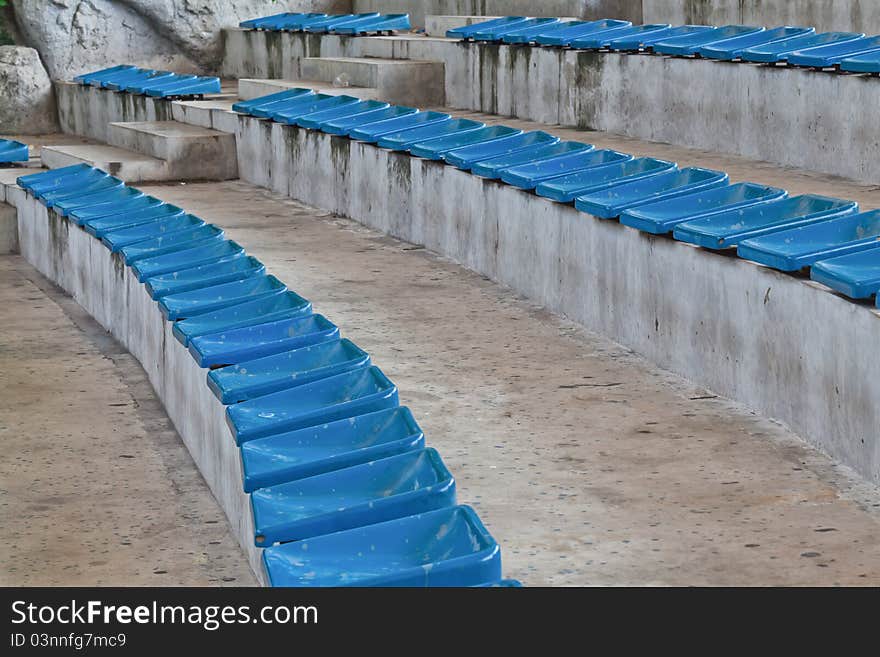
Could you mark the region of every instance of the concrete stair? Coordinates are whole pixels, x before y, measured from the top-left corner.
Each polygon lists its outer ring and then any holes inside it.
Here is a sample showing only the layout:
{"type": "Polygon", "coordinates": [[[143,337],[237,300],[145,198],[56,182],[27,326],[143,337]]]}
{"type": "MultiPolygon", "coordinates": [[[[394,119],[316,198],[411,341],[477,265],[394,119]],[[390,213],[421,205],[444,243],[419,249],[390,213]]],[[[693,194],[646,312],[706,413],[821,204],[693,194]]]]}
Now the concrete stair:
{"type": "Polygon", "coordinates": [[[400,59],[333,57],[308,57],[302,59],[300,63],[301,78],[328,82],[343,79],[353,86],[378,89],[379,99],[392,103],[412,105],[433,106],[445,104],[445,65],[441,62],[400,59]]]}
{"type": "Polygon", "coordinates": [[[87,144],[83,145],[71,145],[47,146],[42,149],[41,160],[44,166],[51,169],[64,167],[84,162],[101,169],[127,182],[160,181],[169,179],[165,161],[112,146],[99,144],[87,144]]]}
{"type": "Polygon", "coordinates": [[[354,86],[342,87],[335,86],[330,82],[315,80],[245,79],[238,80],[238,95],[240,100],[248,100],[275,93],[297,87],[308,88],[320,93],[331,95],[349,95],[365,100],[374,100],[381,99],[379,90],[374,88],[354,86]]]}

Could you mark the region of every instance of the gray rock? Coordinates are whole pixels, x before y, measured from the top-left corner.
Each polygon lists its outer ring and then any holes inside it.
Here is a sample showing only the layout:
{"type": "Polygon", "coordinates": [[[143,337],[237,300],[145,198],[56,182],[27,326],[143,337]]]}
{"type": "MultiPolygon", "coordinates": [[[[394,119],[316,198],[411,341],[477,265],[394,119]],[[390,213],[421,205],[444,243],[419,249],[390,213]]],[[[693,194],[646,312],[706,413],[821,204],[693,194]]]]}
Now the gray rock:
{"type": "Polygon", "coordinates": [[[292,0],[275,2],[269,0],[40,0],[12,0],[15,22],[24,41],[38,49],[52,79],[69,79],[78,74],[122,63],[173,70],[177,72],[210,72],[218,70],[222,55],[221,28],[234,26],[245,19],[288,11],[322,11],[339,14],[350,10],[352,0],[292,0]]]}
{"type": "Polygon", "coordinates": [[[44,134],[58,131],[56,108],[52,84],[36,50],[31,48],[14,46],[0,46],[0,123],[1,131],[6,134],[44,134]]]}

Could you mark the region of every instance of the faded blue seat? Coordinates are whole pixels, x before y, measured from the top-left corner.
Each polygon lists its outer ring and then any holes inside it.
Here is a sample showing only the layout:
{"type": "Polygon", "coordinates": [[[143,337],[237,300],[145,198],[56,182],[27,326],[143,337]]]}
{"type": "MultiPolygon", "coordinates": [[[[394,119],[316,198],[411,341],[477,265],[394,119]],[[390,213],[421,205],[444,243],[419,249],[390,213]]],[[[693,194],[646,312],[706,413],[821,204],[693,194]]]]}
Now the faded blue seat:
{"type": "Polygon", "coordinates": [[[838,43],[795,51],[788,56],[788,64],[796,66],[819,68],[831,67],[838,64],[844,59],[854,55],[875,53],[880,50],[880,36],[860,38],[838,43]]]}
{"type": "Polygon", "coordinates": [[[5,139],[0,139],[0,163],[24,162],[29,159],[28,145],[18,141],[5,139]]]}
{"type": "Polygon", "coordinates": [[[522,130],[505,126],[488,126],[423,142],[413,145],[410,149],[410,153],[414,156],[431,160],[441,160],[449,152],[472,145],[490,144],[522,134],[522,130]]]}
{"type": "Polygon", "coordinates": [[[783,271],[795,271],[819,261],[847,254],[875,248],[880,244],[880,210],[858,213],[793,229],[770,234],[743,241],[739,244],[737,252],[739,256],[783,271]]]}
{"type": "Polygon", "coordinates": [[[652,48],[655,43],[664,40],[681,36],[699,33],[715,29],[711,26],[701,25],[682,25],[663,30],[642,31],[612,39],[607,46],[613,51],[631,51],[636,52],[652,48]]]}
{"type": "Polygon", "coordinates": [[[124,247],[160,237],[169,237],[177,233],[203,226],[205,222],[201,219],[191,214],[181,214],[161,218],[136,225],[105,232],[101,240],[112,252],[121,251],[124,247]]]}
{"type": "Polygon", "coordinates": [[[112,176],[107,176],[80,186],[62,188],[42,194],[40,198],[44,205],[53,209],[62,216],[66,216],[73,210],[77,208],[95,205],[123,197],[125,186],[123,181],[112,176]]]}
{"type": "Polygon", "coordinates": [[[649,34],[658,32],[662,30],[667,31],[672,27],[669,24],[659,23],[654,24],[634,25],[628,25],[616,27],[590,34],[571,40],[568,45],[572,48],[577,49],[588,49],[595,50],[609,47],[613,40],[625,37],[633,37],[638,35],[645,36],[649,34]]]}
{"type": "Polygon", "coordinates": [[[744,182],[697,192],[685,196],[659,201],[623,211],[619,216],[620,223],[648,233],[663,234],[671,232],[678,223],[703,217],[714,216],[720,213],[748,207],[783,198],[788,194],[785,190],[753,183],[744,182]]]}
{"type": "Polygon", "coordinates": [[[355,129],[371,124],[419,113],[417,108],[393,105],[387,108],[374,110],[346,117],[323,121],[318,127],[318,129],[329,134],[345,136],[355,129]]]}
{"type": "Polygon", "coordinates": [[[811,278],[853,299],[863,299],[877,294],[880,289],[880,248],[871,249],[816,262],[811,267],[811,278]]]}
{"type": "Polygon", "coordinates": [[[194,80],[197,76],[190,74],[181,75],[170,72],[163,72],[155,76],[147,79],[134,82],[121,86],[118,90],[133,94],[145,94],[148,87],[161,87],[165,85],[194,80]]]}
{"type": "Polygon", "coordinates": [[[239,23],[239,27],[247,29],[263,29],[267,30],[278,29],[277,26],[292,18],[301,17],[305,15],[301,13],[286,12],[268,16],[246,20],[239,23]]]}
{"type": "Polygon", "coordinates": [[[698,53],[699,49],[706,45],[725,40],[763,32],[765,28],[745,25],[728,25],[721,27],[716,27],[709,30],[673,37],[654,42],[652,48],[654,53],[681,56],[691,56],[698,53]]]}
{"type": "Polygon", "coordinates": [[[199,246],[206,246],[212,242],[223,241],[224,231],[218,227],[209,224],[205,224],[138,242],[121,248],[120,252],[126,264],[131,265],[143,259],[151,258],[170,253],[199,246]]]}
{"type": "Polygon", "coordinates": [[[145,288],[152,299],[157,300],[165,296],[225,283],[264,275],[266,270],[264,265],[252,256],[247,256],[241,251],[206,263],[180,270],[151,276],[144,281],[145,288]]]}
{"type": "Polygon", "coordinates": [[[541,182],[570,173],[581,171],[605,165],[634,159],[631,155],[607,149],[600,149],[554,157],[527,164],[523,164],[501,171],[501,181],[521,189],[532,190],[541,182]]]}
{"type": "Polygon", "coordinates": [[[458,506],[267,548],[263,553],[263,560],[270,584],[274,586],[297,587],[326,586],[445,587],[469,586],[501,578],[501,549],[469,506],[458,506]]]}
{"type": "MultiPolygon", "coordinates": [[[[564,22],[557,18],[539,18],[522,24],[509,31],[503,31],[499,33],[499,37],[495,39],[508,44],[528,44],[534,42],[537,35],[542,33],[556,29],[562,26],[569,26],[573,23],[580,23],[580,21],[572,21],[564,22]]],[[[474,36],[476,40],[481,40],[478,35],[486,33],[481,32],[474,36]]]]}
{"type": "Polygon", "coordinates": [[[816,47],[820,47],[831,44],[840,44],[864,37],[864,33],[840,32],[827,32],[823,33],[815,33],[782,41],[754,47],[743,50],[740,54],[741,60],[762,63],[774,63],[786,61],[792,53],[816,47]]]}
{"type": "Polygon", "coordinates": [[[254,524],[254,544],[263,547],[278,543],[305,539],[428,512],[453,506],[456,500],[455,482],[436,450],[428,448],[404,453],[330,472],[257,490],[251,496],[254,524]]]}
{"type": "Polygon", "coordinates": [[[401,31],[409,30],[411,27],[409,14],[405,13],[399,13],[397,14],[384,14],[373,18],[369,18],[332,27],[329,31],[336,34],[355,35],[372,34],[384,32],[401,31]]]}
{"type": "Polygon", "coordinates": [[[288,124],[299,125],[300,120],[322,113],[327,110],[331,110],[357,106],[361,101],[356,97],[345,95],[333,96],[319,101],[317,94],[315,102],[299,104],[296,108],[272,113],[271,118],[276,122],[288,124]]]}
{"type": "Polygon", "coordinates": [[[69,220],[81,226],[88,220],[117,215],[122,213],[135,212],[147,208],[162,205],[161,201],[145,194],[139,190],[131,187],[124,187],[120,190],[118,198],[110,199],[100,203],[70,210],[67,215],[69,220]]]}
{"type": "Polygon", "coordinates": [[[199,336],[229,331],[240,328],[296,317],[301,317],[312,313],[311,303],[294,292],[289,290],[282,294],[233,306],[173,323],[172,333],[179,342],[188,347],[191,340],[199,336]]]}
{"type": "Polygon", "coordinates": [[[250,115],[255,115],[254,110],[263,110],[268,106],[275,103],[284,103],[301,98],[302,96],[315,95],[311,89],[303,88],[292,88],[286,90],[251,99],[246,101],[241,101],[233,104],[232,110],[239,113],[250,115]]]}
{"type": "Polygon", "coordinates": [[[274,25],[272,29],[279,31],[297,32],[303,30],[303,26],[309,23],[329,17],[326,13],[316,12],[302,14],[291,16],[285,19],[280,20],[274,25]]]}
{"type": "Polygon", "coordinates": [[[488,27],[472,33],[471,37],[475,41],[496,42],[501,40],[506,34],[520,31],[531,28],[551,28],[561,21],[557,18],[530,18],[522,22],[516,22],[505,25],[498,25],[494,27],[488,27]]]}
{"type": "Polygon", "coordinates": [[[684,169],[672,171],[616,185],[576,197],[575,204],[577,209],[597,217],[610,219],[619,216],[624,210],[661,200],[678,197],[698,191],[728,185],[728,176],[723,172],[694,167],[689,167],[684,169]]]}
{"type": "Polygon", "coordinates": [[[568,46],[573,40],[590,35],[595,35],[613,29],[632,25],[629,21],[609,19],[602,19],[591,21],[576,21],[544,31],[533,38],[536,43],[543,46],[557,46],[561,47],[568,46]]]}
{"type": "MultiPolygon", "coordinates": [[[[227,407],[226,412],[227,421],[238,446],[253,439],[303,428],[387,408],[398,406],[398,395],[396,386],[376,366],[369,366],[322,379],[291,389],[277,392],[227,407]]],[[[178,322],[173,326],[177,327],[186,322],[178,322]]]]}
{"type": "Polygon", "coordinates": [[[175,216],[183,215],[184,211],[179,207],[159,201],[151,197],[141,197],[140,201],[145,198],[151,201],[158,201],[145,203],[142,207],[124,207],[110,214],[102,214],[96,217],[84,217],[83,214],[92,208],[87,208],[73,211],[69,216],[76,218],[76,223],[81,224],[89,234],[99,238],[112,231],[175,216]]]}
{"type": "Polygon", "coordinates": [[[451,120],[451,116],[445,113],[430,111],[420,111],[413,113],[409,113],[389,119],[367,123],[356,128],[349,130],[347,134],[352,139],[373,143],[377,142],[381,137],[391,133],[422,126],[430,125],[451,120]]]}
{"type": "Polygon", "coordinates": [[[512,28],[518,24],[524,24],[529,18],[521,16],[508,16],[481,22],[470,25],[452,29],[446,32],[446,37],[464,40],[472,39],[474,34],[478,32],[495,29],[512,28]]]}
{"type": "Polygon", "coordinates": [[[353,104],[345,104],[341,106],[325,110],[301,117],[296,120],[297,124],[305,128],[315,130],[320,129],[321,124],[326,122],[358,116],[386,109],[390,107],[389,103],[373,100],[364,100],[353,104]]]}
{"type": "Polygon", "coordinates": [[[852,201],[813,195],[800,195],[781,200],[757,205],[746,209],[739,209],[696,220],[688,221],[676,225],[673,232],[675,239],[713,249],[722,249],[735,246],[744,240],[758,236],[852,214],[858,211],[858,204],[852,201]]]}
{"type": "Polygon", "coordinates": [[[212,77],[201,76],[191,79],[170,81],[160,84],[147,85],[143,88],[145,94],[152,97],[173,98],[200,96],[207,94],[216,94],[221,92],[221,83],[219,77],[212,77]]]}
{"type": "Polygon", "coordinates": [[[481,177],[492,179],[500,179],[502,171],[519,165],[537,162],[563,156],[589,152],[594,149],[594,145],[570,141],[561,141],[554,144],[547,145],[539,144],[512,154],[500,156],[479,162],[472,167],[471,172],[481,177]]]}
{"type": "Polygon", "coordinates": [[[89,85],[102,79],[131,71],[138,68],[131,65],[118,65],[96,71],[75,76],[74,81],[83,85],[89,85]]]}
{"type": "Polygon", "coordinates": [[[677,167],[676,163],[650,158],[636,158],[587,169],[546,180],[538,184],[535,190],[538,195],[546,197],[558,202],[569,203],[579,196],[599,191],[613,186],[635,181],[655,175],[675,171],[677,167]]]}
{"type": "Polygon", "coordinates": [[[847,57],[840,62],[840,70],[849,72],[879,74],[880,72],[880,51],[870,51],[870,52],[847,57]]]}
{"type": "Polygon", "coordinates": [[[334,339],[313,344],[212,370],[208,375],[208,386],[217,398],[225,405],[237,403],[279,391],[304,385],[315,381],[369,365],[371,361],[369,355],[348,339],[334,339]]]}
{"type": "Polygon", "coordinates": [[[378,140],[377,145],[382,148],[393,150],[408,150],[414,145],[448,136],[461,134],[484,128],[484,123],[467,119],[452,119],[452,120],[420,127],[412,128],[384,135],[378,140]]]}
{"type": "Polygon", "coordinates": [[[542,131],[532,131],[534,132],[523,133],[489,142],[467,146],[444,154],[443,159],[448,163],[461,169],[468,170],[478,162],[492,158],[511,155],[526,149],[532,148],[539,145],[552,145],[561,141],[558,137],[542,131]]]}
{"type": "Polygon", "coordinates": [[[245,493],[255,490],[332,471],[423,448],[425,443],[424,435],[408,408],[398,406],[289,432],[271,435],[246,442],[241,449],[245,493]]]}
{"type": "Polygon", "coordinates": [[[364,12],[364,13],[329,16],[326,18],[308,22],[303,25],[304,32],[319,33],[325,33],[330,32],[332,28],[354,22],[366,18],[376,18],[381,15],[377,12],[364,12]]]}
{"type": "Polygon", "coordinates": [[[211,367],[224,366],[294,349],[334,338],[339,335],[339,329],[322,315],[314,314],[297,314],[279,319],[255,323],[237,328],[225,329],[221,332],[201,334],[190,341],[189,352],[201,367],[211,367]]]}
{"type": "Polygon", "coordinates": [[[294,110],[303,105],[337,97],[333,95],[309,93],[310,94],[296,94],[286,99],[269,102],[251,107],[249,113],[252,116],[260,118],[270,118],[274,113],[294,110]]]}
{"type": "Polygon", "coordinates": [[[182,320],[243,303],[263,299],[282,294],[287,291],[287,286],[273,275],[264,275],[226,282],[202,288],[170,294],[159,299],[158,304],[164,318],[170,321],[182,320]]]}
{"type": "Polygon", "coordinates": [[[112,91],[125,91],[126,88],[141,84],[157,82],[175,77],[175,74],[169,71],[156,70],[152,69],[139,69],[139,70],[124,74],[119,75],[118,77],[108,78],[101,81],[100,87],[104,89],[108,89],[112,91]]]}
{"type": "Polygon", "coordinates": [[[83,163],[31,174],[18,176],[16,180],[17,185],[24,189],[30,194],[38,197],[40,192],[51,190],[75,180],[87,178],[94,176],[109,175],[87,164],[83,163]]]}
{"type": "Polygon", "coordinates": [[[210,240],[205,243],[198,243],[177,251],[141,259],[131,265],[132,270],[139,282],[143,283],[156,276],[175,273],[227,259],[244,255],[244,249],[236,242],[229,240],[210,240]]]}
{"type": "Polygon", "coordinates": [[[810,35],[815,33],[815,28],[809,27],[800,27],[784,26],[766,30],[760,31],[716,42],[702,46],[697,52],[704,58],[732,61],[739,59],[744,50],[771,44],[778,44],[788,39],[810,35]]]}
{"type": "MultiPolygon", "coordinates": [[[[27,190],[36,198],[42,200],[46,198],[50,199],[71,194],[78,194],[82,195],[83,191],[110,180],[116,180],[105,172],[85,165],[86,168],[68,172],[60,170],[56,175],[53,171],[45,173],[50,174],[44,178],[35,178],[28,182],[27,190]]],[[[30,176],[25,176],[18,179],[30,178],[30,176]]]]}

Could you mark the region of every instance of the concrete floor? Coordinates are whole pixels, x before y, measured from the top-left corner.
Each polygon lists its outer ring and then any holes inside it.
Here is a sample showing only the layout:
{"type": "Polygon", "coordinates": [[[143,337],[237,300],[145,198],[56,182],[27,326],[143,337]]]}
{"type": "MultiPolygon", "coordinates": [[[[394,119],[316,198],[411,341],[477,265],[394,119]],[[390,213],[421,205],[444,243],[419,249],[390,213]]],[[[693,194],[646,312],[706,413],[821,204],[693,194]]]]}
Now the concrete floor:
{"type": "Polygon", "coordinates": [[[368,351],[399,386],[402,402],[412,407],[431,444],[438,449],[457,478],[461,502],[472,504],[503,547],[505,574],[529,585],[880,585],[880,493],[799,440],[786,429],[656,368],[619,346],[546,313],[476,275],[420,249],[241,182],[140,186],[144,190],[221,226],[292,288],[311,299],[317,310],[339,324],[346,335],[368,351]]]}
{"type": "Polygon", "coordinates": [[[59,586],[179,586],[255,585],[255,579],[222,513],[155,396],[140,365],[77,305],[18,256],[1,256],[0,261],[0,326],[0,435],[4,444],[0,465],[0,586],[59,586]]]}

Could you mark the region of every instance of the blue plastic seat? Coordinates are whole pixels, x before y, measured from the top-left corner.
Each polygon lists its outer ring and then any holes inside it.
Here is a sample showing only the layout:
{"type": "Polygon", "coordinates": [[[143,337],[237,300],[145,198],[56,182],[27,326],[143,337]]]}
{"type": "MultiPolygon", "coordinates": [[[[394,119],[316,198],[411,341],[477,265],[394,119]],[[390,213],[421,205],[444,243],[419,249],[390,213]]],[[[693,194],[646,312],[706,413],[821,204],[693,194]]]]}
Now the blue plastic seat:
{"type": "Polygon", "coordinates": [[[129,227],[121,228],[106,232],[100,240],[113,252],[121,251],[124,247],[160,237],[169,237],[174,234],[200,227],[206,225],[203,220],[191,214],[182,214],[163,218],[129,227]]]}
{"type": "Polygon", "coordinates": [[[618,51],[636,52],[652,48],[655,42],[677,37],[705,32],[714,29],[712,26],[700,25],[682,25],[663,30],[642,31],[632,34],[619,37],[610,41],[608,46],[611,50],[618,51]]]}
{"type": "Polygon", "coordinates": [[[378,147],[394,150],[408,150],[414,145],[447,136],[461,134],[484,128],[484,123],[467,119],[452,119],[452,120],[421,127],[413,128],[383,135],[377,142],[378,147]]]}
{"type": "Polygon", "coordinates": [[[636,207],[657,201],[685,195],[698,191],[728,185],[728,175],[723,172],[694,167],[687,168],[616,185],[576,197],[575,205],[578,210],[600,218],[608,219],[618,217],[625,209],[636,207]]]}
{"type": "Polygon", "coordinates": [[[332,27],[329,31],[336,34],[353,35],[371,34],[384,32],[401,31],[409,30],[411,26],[408,13],[398,13],[396,14],[387,14],[372,18],[366,18],[359,21],[346,23],[332,27]]]}
{"type": "Polygon", "coordinates": [[[795,51],[788,56],[788,64],[795,66],[822,68],[831,67],[837,65],[844,59],[854,55],[875,53],[880,51],[880,36],[874,36],[855,39],[841,43],[836,43],[795,51]]]}
{"type": "Polygon", "coordinates": [[[365,12],[365,13],[337,15],[335,16],[331,15],[326,18],[308,22],[303,25],[304,32],[319,33],[328,33],[333,27],[343,25],[347,23],[351,23],[364,18],[375,18],[381,15],[377,12],[365,12]]]}
{"type": "Polygon", "coordinates": [[[28,145],[18,141],[5,139],[0,139],[0,163],[24,162],[29,159],[28,145]]]}
{"type": "Polygon", "coordinates": [[[421,111],[413,113],[407,113],[402,116],[366,124],[348,131],[348,136],[352,139],[373,143],[377,142],[382,136],[407,129],[439,123],[451,120],[451,116],[447,114],[433,111],[421,111]]]}
{"type": "Polygon", "coordinates": [[[172,325],[172,332],[175,338],[185,346],[189,346],[190,340],[199,336],[229,331],[240,328],[296,317],[300,317],[311,314],[312,310],[311,302],[289,290],[283,294],[241,304],[177,322],[172,325]]]}
{"type": "Polygon", "coordinates": [[[87,220],[116,215],[122,212],[128,212],[137,211],[148,207],[160,205],[162,202],[145,194],[139,190],[131,187],[123,187],[119,192],[118,197],[88,206],[70,210],[67,215],[69,220],[79,225],[83,225],[87,220]]]}
{"type": "Polygon", "coordinates": [[[246,29],[275,29],[276,25],[292,17],[302,16],[302,13],[283,12],[278,14],[246,20],[239,23],[239,27],[246,29]]]}
{"type": "Polygon", "coordinates": [[[224,366],[294,349],[337,337],[340,330],[322,315],[312,314],[295,314],[295,315],[273,320],[258,322],[235,328],[228,328],[218,332],[203,333],[191,340],[189,346],[190,353],[201,367],[211,367],[224,366]]]}
{"type": "Polygon", "coordinates": [[[579,196],[599,191],[613,186],[635,181],[652,176],[677,170],[676,163],[650,158],[636,158],[583,170],[546,180],[538,184],[535,190],[537,195],[549,198],[558,202],[569,203],[579,196]]]}
{"type": "Polygon", "coordinates": [[[507,16],[477,23],[470,25],[452,29],[446,32],[446,37],[455,39],[468,40],[472,39],[474,34],[482,31],[508,28],[513,29],[516,25],[525,23],[529,18],[521,16],[507,16]]]}
{"type": "Polygon", "coordinates": [[[284,103],[295,100],[307,95],[314,95],[314,91],[306,88],[291,88],[283,91],[262,96],[245,101],[241,101],[233,104],[232,110],[236,112],[249,115],[253,114],[254,110],[263,109],[268,105],[276,103],[284,103]]]}
{"type": "Polygon", "coordinates": [[[600,49],[609,47],[613,40],[625,37],[633,37],[638,35],[645,36],[649,34],[661,31],[668,31],[671,25],[663,23],[654,23],[656,24],[632,25],[622,26],[605,30],[579,37],[570,41],[568,45],[572,48],[577,49],[600,49]]]}
{"type": "Polygon", "coordinates": [[[81,196],[106,188],[107,184],[115,185],[118,179],[112,177],[108,174],[98,169],[91,169],[39,180],[34,182],[30,190],[36,198],[45,202],[70,196],[81,196]]]}
{"type": "Polygon", "coordinates": [[[158,303],[160,310],[165,318],[170,321],[183,320],[190,317],[194,317],[246,302],[263,299],[282,294],[287,291],[287,286],[275,277],[270,275],[262,275],[183,292],[174,293],[162,297],[158,303]]]}
{"type": "MultiPolygon", "coordinates": [[[[89,208],[74,211],[68,216],[82,218],[82,225],[88,233],[98,238],[102,238],[106,234],[111,231],[134,226],[164,218],[183,215],[184,210],[176,206],[161,202],[155,203],[146,203],[143,207],[135,208],[123,208],[117,212],[97,217],[84,217],[83,213],[89,210],[89,208]]],[[[159,201],[150,197],[142,197],[154,201],[159,201]]],[[[79,218],[76,223],[80,223],[79,218]]]]}
{"type": "Polygon", "coordinates": [[[740,242],[737,252],[740,257],[783,271],[795,271],[819,261],[874,248],[880,245],[880,209],[854,214],[762,236],[740,242]]]}
{"type": "Polygon", "coordinates": [[[728,25],[721,27],[716,27],[712,29],[665,39],[653,43],[651,47],[654,53],[681,56],[690,56],[698,53],[700,48],[706,45],[721,41],[762,32],[765,28],[745,25],[728,25]]]}
{"type": "Polygon", "coordinates": [[[77,208],[95,205],[111,200],[123,197],[125,186],[123,180],[109,176],[74,190],[69,188],[43,194],[41,200],[46,206],[52,208],[62,216],[66,216],[73,210],[77,208]]]}
{"type": "Polygon", "coordinates": [[[787,194],[786,190],[745,182],[702,191],[676,198],[659,201],[623,211],[619,216],[620,223],[653,234],[663,234],[671,232],[677,224],[686,221],[765,203],[774,200],[784,198],[787,194]]]}
{"type": "Polygon", "coordinates": [[[142,241],[123,247],[120,252],[128,266],[141,260],[200,246],[207,246],[209,243],[223,241],[224,231],[214,225],[207,224],[142,241]]]}
{"type": "Polygon", "coordinates": [[[263,275],[266,270],[264,265],[258,260],[252,256],[246,256],[242,251],[207,263],[168,273],[154,275],[145,280],[145,288],[152,299],[157,300],[167,295],[176,294],[229,282],[242,280],[263,275]]]}
{"type": "Polygon", "coordinates": [[[706,218],[683,222],[675,226],[674,235],[676,239],[712,249],[722,249],[735,246],[744,240],[766,234],[853,214],[858,211],[858,204],[852,201],[813,195],[800,195],[794,197],[714,215],[706,218]]]}
{"type": "Polygon", "coordinates": [[[863,299],[877,294],[880,289],[880,249],[875,248],[816,262],[811,268],[811,278],[853,299],[863,299]]]}
{"type": "Polygon", "coordinates": [[[483,588],[522,588],[522,584],[519,580],[513,579],[503,579],[474,585],[474,587],[483,588]]]}
{"type": "Polygon", "coordinates": [[[455,506],[455,482],[436,450],[428,448],[392,456],[382,459],[258,490],[251,495],[254,523],[254,542],[259,547],[305,539],[455,506]]]}
{"type": "Polygon", "coordinates": [[[221,92],[221,83],[219,77],[211,77],[201,76],[194,79],[176,81],[175,83],[167,83],[159,85],[149,85],[144,87],[144,91],[148,96],[166,98],[177,98],[198,96],[202,96],[206,94],[217,94],[221,92]]]}
{"type": "Polygon", "coordinates": [[[103,78],[117,75],[121,73],[125,73],[137,69],[137,67],[130,65],[118,65],[88,73],[75,76],[73,80],[82,85],[89,85],[94,81],[98,81],[103,78]]]}
{"type": "Polygon", "coordinates": [[[531,190],[544,181],[571,173],[605,165],[634,159],[631,155],[607,149],[600,149],[554,157],[527,164],[520,165],[501,171],[501,180],[506,183],[522,189],[531,190]]]}
{"type": "Polygon", "coordinates": [[[327,110],[336,110],[342,108],[350,108],[361,103],[360,99],[352,96],[343,95],[329,97],[323,100],[310,103],[301,104],[297,108],[288,110],[281,112],[275,112],[270,116],[275,122],[297,125],[301,125],[300,120],[312,117],[317,114],[321,114],[327,110]]]}
{"type": "Polygon", "coordinates": [[[519,165],[537,162],[563,156],[585,153],[594,150],[594,145],[570,141],[561,141],[554,144],[546,145],[539,145],[508,155],[501,156],[482,161],[474,165],[470,171],[475,175],[491,179],[500,179],[502,171],[519,165]]]}
{"type": "Polygon", "coordinates": [[[169,71],[156,70],[152,69],[139,69],[141,70],[119,75],[118,77],[108,78],[101,81],[100,87],[104,89],[108,89],[112,91],[123,91],[128,87],[136,84],[158,82],[175,77],[175,74],[169,71]]]}
{"type": "Polygon", "coordinates": [[[880,51],[869,51],[871,52],[846,57],[840,61],[840,70],[849,72],[877,74],[880,73],[880,51]]]}
{"type": "Polygon", "coordinates": [[[573,40],[585,37],[589,35],[594,35],[620,27],[627,27],[632,24],[628,21],[605,19],[590,21],[577,21],[554,28],[549,29],[535,36],[534,41],[538,44],[544,46],[557,46],[561,47],[568,46],[573,40]]]}
{"type": "Polygon", "coordinates": [[[285,112],[289,110],[295,110],[300,107],[320,101],[335,98],[336,96],[328,94],[320,94],[313,93],[309,94],[297,94],[283,100],[268,102],[250,108],[249,115],[260,118],[271,118],[272,115],[278,112],[285,112]]]}
{"type": "Polygon", "coordinates": [[[311,12],[298,15],[290,16],[275,23],[272,29],[279,31],[298,32],[303,30],[304,25],[319,20],[329,17],[326,13],[316,12],[311,12]]]}
{"type": "Polygon", "coordinates": [[[334,339],[313,344],[212,370],[208,375],[208,386],[218,399],[226,405],[242,402],[268,394],[304,385],[315,381],[369,365],[370,356],[348,339],[334,339]]]}
{"type": "Polygon", "coordinates": [[[374,100],[364,100],[353,104],[346,104],[336,107],[300,117],[296,121],[297,125],[308,129],[315,130],[320,129],[321,124],[331,121],[353,117],[389,108],[391,104],[374,100]]]}
{"type": "Polygon", "coordinates": [[[371,124],[419,113],[417,108],[393,105],[387,108],[369,111],[351,116],[324,121],[317,128],[325,133],[343,136],[347,136],[351,131],[371,124]]]}
{"type": "MultiPolygon", "coordinates": [[[[398,406],[398,395],[396,386],[375,366],[369,366],[322,379],[291,389],[277,392],[227,407],[226,413],[227,421],[238,446],[253,439],[316,425],[369,412],[398,406]]],[[[173,326],[180,326],[182,321],[173,326]]]]}
{"type": "Polygon", "coordinates": [[[469,586],[501,578],[501,550],[470,507],[458,506],[267,548],[263,553],[264,564],[270,585],[287,587],[338,586],[424,587],[454,587],[469,586]]]}
{"type": "Polygon", "coordinates": [[[792,53],[803,50],[833,44],[841,44],[864,37],[864,33],[840,32],[826,32],[824,33],[815,33],[782,41],[754,47],[743,50],[740,54],[741,60],[762,63],[776,63],[786,61],[792,53]]]}
{"type": "Polygon", "coordinates": [[[560,139],[554,135],[541,131],[533,131],[479,144],[475,144],[445,153],[443,159],[448,163],[461,169],[469,170],[477,163],[492,158],[511,155],[523,150],[540,145],[550,145],[558,143],[560,139]]]}
{"type": "Polygon", "coordinates": [[[24,189],[29,193],[38,197],[40,193],[69,184],[73,181],[78,181],[98,176],[108,176],[108,174],[87,164],[84,163],[17,177],[16,181],[17,185],[24,189]]]}
{"type": "Polygon", "coordinates": [[[815,33],[815,28],[809,27],[800,27],[785,26],[748,34],[704,45],[697,51],[699,55],[705,58],[732,61],[739,59],[744,50],[771,44],[777,44],[788,39],[810,35],[815,33]]]}
{"type": "MultiPolygon", "coordinates": [[[[572,22],[564,22],[557,18],[536,18],[521,24],[511,29],[505,29],[496,33],[497,37],[488,40],[500,41],[509,44],[528,44],[534,42],[537,35],[550,29],[554,29],[562,25],[568,25],[572,22]]],[[[483,40],[480,36],[488,32],[484,30],[475,34],[475,40],[483,40]]]]}
{"type": "Polygon", "coordinates": [[[182,75],[169,72],[164,72],[154,77],[130,83],[120,87],[120,91],[133,94],[145,94],[148,87],[158,87],[176,84],[180,82],[194,80],[197,76],[190,74],[186,74],[182,75]]]}
{"type": "Polygon", "coordinates": [[[496,142],[514,137],[522,134],[522,130],[505,126],[486,126],[475,130],[471,130],[415,144],[410,149],[410,153],[414,156],[431,160],[441,160],[447,153],[473,145],[489,145],[496,142]]]}
{"type": "Polygon", "coordinates": [[[222,260],[244,255],[244,249],[236,242],[229,240],[211,240],[205,243],[197,243],[180,250],[151,257],[141,259],[131,265],[132,270],[139,282],[143,283],[155,276],[175,273],[222,260]]]}
{"type": "Polygon", "coordinates": [[[408,408],[398,406],[289,432],[277,434],[248,441],[241,448],[245,492],[317,475],[424,448],[424,435],[408,408]]]}

